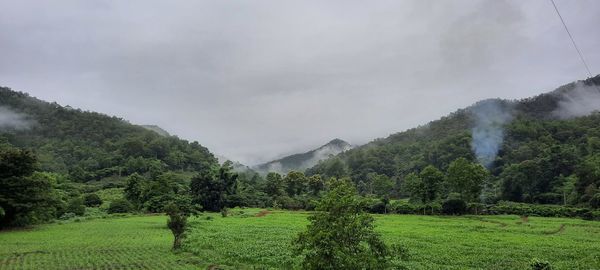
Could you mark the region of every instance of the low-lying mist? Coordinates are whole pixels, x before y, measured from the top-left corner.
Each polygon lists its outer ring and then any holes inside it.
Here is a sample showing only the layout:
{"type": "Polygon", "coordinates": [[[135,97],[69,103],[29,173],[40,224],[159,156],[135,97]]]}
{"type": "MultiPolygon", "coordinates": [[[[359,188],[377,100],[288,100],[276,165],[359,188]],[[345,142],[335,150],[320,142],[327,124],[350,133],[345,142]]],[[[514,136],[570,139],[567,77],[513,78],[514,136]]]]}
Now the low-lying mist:
{"type": "Polygon", "coordinates": [[[25,130],[29,129],[34,125],[34,121],[30,120],[28,116],[24,114],[16,112],[5,106],[0,106],[0,131],[17,130],[25,130]]]}

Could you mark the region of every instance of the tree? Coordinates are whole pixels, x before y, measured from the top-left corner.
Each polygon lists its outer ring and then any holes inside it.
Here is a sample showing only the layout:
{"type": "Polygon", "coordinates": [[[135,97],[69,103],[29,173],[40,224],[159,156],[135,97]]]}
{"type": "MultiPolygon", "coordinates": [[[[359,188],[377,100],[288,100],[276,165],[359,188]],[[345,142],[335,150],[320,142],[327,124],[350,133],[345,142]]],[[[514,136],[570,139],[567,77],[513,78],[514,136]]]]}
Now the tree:
{"type": "Polygon", "coordinates": [[[236,192],[238,174],[233,172],[232,163],[228,161],[218,168],[206,168],[201,171],[191,180],[190,187],[194,203],[200,204],[205,211],[218,212],[227,206],[231,206],[229,200],[236,192]]]}
{"type": "Polygon", "coordinates": [[[133,173],[127,178],[126,183],[125,190],[124,188],[125,198],[137,207],[140,207],[142,202],[142,194],[144,190],[144,184],[145,180],[142,176],[137,173],[133,173]]]}
{"type": "Polygon", "coordinates": [[[291,197],[298,195],[299,195],[305,192],[307,185],[307,179],[304,173],[296,171],[292,171],[287,174],[283,180],[287,194],[291,197]]]}
{"type": "Polygon", "coordinates": [[[439,197],[441,190],[441,186],[445,179],[445,177],[443,173],[433,166],[429,165],[420,172],[419,176],[422,180],[424,189],[424,202],[426,203],[434,201],[439,197]]]}
{"type": "Polygon", "coordinates": [[[285,191],[284,190],[284,186],[283,179],[281,175],[275,172],[269,172],[266,177],[265,189],[265,193],[272,197],[277,197],[283,195],[285,191]]]}
{"type": "Polygon", "coordinates": [[[383,175],[375,173],[371,173],[367,175],[367,178],[372,184],[373,193],[378,196],[381,197],[389,196],[392,192],[394,187],[394,183],[390,178],[385,175],[383,175]]]}
{"type": "Polygon", "coordinates": [[[174,236],[173,249],[176,250],[180,248],[183,237],[187,224],[187,219],[189,215],[189,212],[187,212],[182,209],[174,203],[169,203],[165,208],[166,212],[169,217],[167,221],[167,226],[172,232],[174,236]]]}
{"type": "Polygon", "coordinates": [[[468,202],[477,201],[482,190],[484,181],[488,176],[487,170],[481,165],[470,162],[466,159],[461,157],[450,163],[447,172],[447,181],[451,192],[455,192],[460,194],[462,199],[468,202]]]}
{"type": "Polygon", "coordinates": [[[85,207],[83,198],[79,197],[76,197],[71,199],[68,204],[67,211],[76,215],[81,216],[85,214],[85,207]]]}
{"type": "Polygon", "coordinates": [[[85,206],[90,207],[97,207],[101,205],[102,204],[102,200],[98,195],[94,193],[89,193],[91,194],[86,194],[84,197],[84,202],[85,206]]]}
{"type": "Polygon", "coordinates": [[[317,174],[317,175],[310,176],[308,179],[308,188],[310,193],[314,196],[318,196],[320,192],[324,189],[325,185],[324,181],[321,176],[317,174]]]}
{"type": "Polygon", "coordinates": [[[426,196],[425,187],[423,182],[419,175],[411,173],[406,176],[404,180],[403,187],[409,195],[412,201],[421,202],[426,202],[426,196]]]}
{"type": "Polygon", "coordinates": [[[316,210],[309,218],[310,223],[305,231],[300,233],[293,242],[294,255],[303,255],[302,269],[383,269],[390,266],[391,260],[400,254],[400,248],[391,248],[385,245],[378,234],[374,231],[373,217],[363,211],[363,205],[357,198],[356,190],[350,181],[334,180],[331,184],[331,189],[318,203],[316,210]]]}
{"type": "Polygon", "coordinates": [[[3,210],[4,214],[0,221],[0,227],[11,226],[24,226],[38,222],[45,221],[55,217],[55,199],[53,196],[51,183],[45,178],[32,176],[36,163],[36,158],[30,151],[18,149],[11,147],[2,147],[0,150],[0,206],[3,210]]]}

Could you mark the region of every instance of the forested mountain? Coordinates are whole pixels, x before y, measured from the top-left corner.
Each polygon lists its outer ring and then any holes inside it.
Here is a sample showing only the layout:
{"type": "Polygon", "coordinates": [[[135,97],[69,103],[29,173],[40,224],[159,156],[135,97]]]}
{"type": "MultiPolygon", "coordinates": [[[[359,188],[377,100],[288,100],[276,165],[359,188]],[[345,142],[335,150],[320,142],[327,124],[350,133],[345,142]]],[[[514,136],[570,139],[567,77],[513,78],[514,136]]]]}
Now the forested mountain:
{"type": "Polygon", "coordinates": [[[157,132],[156,128],[143,127],[131,124],[122,119],[94,112],[84,111],[55,103],[50,103],[31,97],[27,93],[15,92],[8,88],[0,88],[0,141],[21,148],[32,150],[37,157],[40,170],[68,175],[70,179],[83,182],[114,176],[126,176],[136,172],[142,174],[152,171],[197,171],[217,164],[216,158],[204,147],[197,142],[189,142],[163,132],[157,132]]]}
{"type": "Polygon", "coordinates": [[[369,179],[375,179],[379,176],[388,177],[395,182],[395,195],[401,196],[406,191],[403,187],[407,175],[420,172],[430,164],[441,171],[447,170],[450,163],[461,157],[484,165],[491,173],[484,190],[483,200],[496,200],[501,199],[541,203],[585,203],[597,192],[600,185],[600,112],[600,75],[583,81],[574,82],[560,87],[554,91],[522,100],[506,100],[494,99],[482,101],[426,125],[400,132],[383,139],[378,139],[323,161],[308,170],[306,174],[320,174],[324,176],[350,176],[358,186],[370,186],[369,179]]]}
{"type": "Polygon", "coordinates": [[[286,173],[290,171],[303,171],[315,165],[320,161],[336,155],[352,148],[352,145],[340,139],[335,139],[316,149],[303,153],[290,155],[279,159],[255,166],[253,169],[260,172],[269,172],[286,173]]]}

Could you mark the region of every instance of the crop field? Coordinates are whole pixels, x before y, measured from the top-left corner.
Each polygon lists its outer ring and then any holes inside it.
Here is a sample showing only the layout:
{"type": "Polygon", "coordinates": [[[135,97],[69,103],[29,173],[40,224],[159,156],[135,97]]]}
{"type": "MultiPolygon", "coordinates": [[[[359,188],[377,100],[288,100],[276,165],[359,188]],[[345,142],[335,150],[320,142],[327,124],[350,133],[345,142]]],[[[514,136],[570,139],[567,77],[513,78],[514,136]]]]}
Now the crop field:
{"type": "MultiPolygon", "coordinates": [[[[292,258],[289,246],[291,239],[308,224],[306,220],[307,212],[263,211],[259,209],[235,209],[231,217],[223,218],[217,214],[208,214],[190,219],[190,228],[182,252],[174,253],[169,250],[173,237],[165,225],[166,216],[141,216],[108,218],[39,226],[32,229],[0,232],[0,269],[204,269],[211,266],[227,269],[291,268],[298,262],[298,258],[292,258]]],[[[387,243],[402,243],[410,250],[410,260],[404,263],[410,269],[527,269],[529,260],[536,258],[550,261],[556,269],[600,269],[600,223],[575,219],[504,216],[478,216],[448,217],[405,215],[377,215],[376,227],[387,243]]]]}

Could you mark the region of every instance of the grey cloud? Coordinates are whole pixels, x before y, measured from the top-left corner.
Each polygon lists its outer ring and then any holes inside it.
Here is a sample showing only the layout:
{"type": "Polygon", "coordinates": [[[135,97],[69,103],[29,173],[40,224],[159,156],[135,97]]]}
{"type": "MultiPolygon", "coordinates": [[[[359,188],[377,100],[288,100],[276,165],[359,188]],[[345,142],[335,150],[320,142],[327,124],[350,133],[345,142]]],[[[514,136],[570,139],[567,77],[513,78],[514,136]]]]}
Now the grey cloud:
{"type": "MultiPolygon", "coordinates": [[[[520,98],[534,95],[570,81],[581,79],[585,75],[552,7],[546,0],[522,1],[477,0],[443,1],[422,0],[400,1],[246,1],[74,1],[0,1],[0,79],[0,84],[52,101],[120,116],[139,124],[156,124],[181,137],[201,142],[214,152],[249,165],[264,162],[283,155],[315,148],[336,137],[358,144],[424,123],[484,98],[520,98]]],[[[600,2],[592,0],[556,1],[592,67],[600,64],[600,36],[592,34],[600,23],[600,2]]]]}

